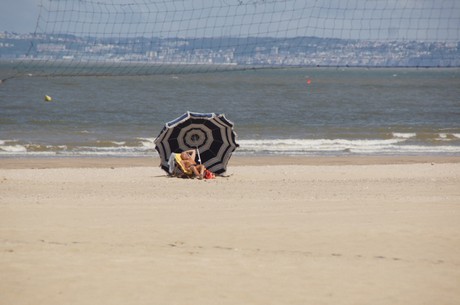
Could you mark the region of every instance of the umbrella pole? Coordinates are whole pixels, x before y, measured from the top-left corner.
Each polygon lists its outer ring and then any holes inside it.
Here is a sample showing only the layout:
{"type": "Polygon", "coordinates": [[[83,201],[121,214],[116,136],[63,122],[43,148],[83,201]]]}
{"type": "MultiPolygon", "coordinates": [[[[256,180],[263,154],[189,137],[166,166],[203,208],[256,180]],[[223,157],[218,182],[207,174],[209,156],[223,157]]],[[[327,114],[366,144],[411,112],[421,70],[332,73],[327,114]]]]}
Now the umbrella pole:
{"type": "Polygon", "coordinates": [[[196,147],[197,154],[198,156],[198,160],[200,164],[202,164],[201,159],[200,153],[198,147],[196,147]]]}

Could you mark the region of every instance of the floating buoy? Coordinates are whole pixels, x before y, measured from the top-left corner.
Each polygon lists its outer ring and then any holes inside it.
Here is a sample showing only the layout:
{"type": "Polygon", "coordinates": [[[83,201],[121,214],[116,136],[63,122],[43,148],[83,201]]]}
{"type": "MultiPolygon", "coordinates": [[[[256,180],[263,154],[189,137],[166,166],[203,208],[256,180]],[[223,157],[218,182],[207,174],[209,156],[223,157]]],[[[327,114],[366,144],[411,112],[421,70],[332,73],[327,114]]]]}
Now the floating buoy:
{"type": "Polygon", "coordinates": [[[48,95],[45,95],[44,98],[45,102],[51,102],[52,101],[52,97],[48,95]]]}

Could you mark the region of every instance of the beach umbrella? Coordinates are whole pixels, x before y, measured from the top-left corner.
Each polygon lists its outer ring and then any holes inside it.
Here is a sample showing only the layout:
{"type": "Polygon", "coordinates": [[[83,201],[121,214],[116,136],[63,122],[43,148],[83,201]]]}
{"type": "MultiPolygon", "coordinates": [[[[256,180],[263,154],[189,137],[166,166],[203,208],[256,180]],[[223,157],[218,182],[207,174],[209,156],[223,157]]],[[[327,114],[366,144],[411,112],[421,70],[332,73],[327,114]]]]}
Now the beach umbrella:
{"type": "Polygon", "coordinates": [[[233,151],[239,146],[236,142],[236,134],[233,129],[234,124],[226,118],[224,114],[207,113],[188,112],[166,124],[154,142],[161,159],[161,168],[168,172],[169,168],[168,161],[171,153],[179,153],[186,150],[197,149],[199,162],[205,165],[206,168],[217,174],[223,174],[226,170],[227,164],[233,151]]]}

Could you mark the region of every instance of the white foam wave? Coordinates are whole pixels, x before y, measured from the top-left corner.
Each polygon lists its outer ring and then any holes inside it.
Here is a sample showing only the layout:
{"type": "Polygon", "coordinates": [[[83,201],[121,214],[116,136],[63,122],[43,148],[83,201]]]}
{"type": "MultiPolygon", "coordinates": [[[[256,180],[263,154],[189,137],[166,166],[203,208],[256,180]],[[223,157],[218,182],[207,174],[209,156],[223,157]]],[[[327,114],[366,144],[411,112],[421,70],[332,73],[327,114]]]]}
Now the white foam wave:
{"type": "Polygon", "coordinates": [[[21,145],[0,145],[0,151],[3,151],[9,153],[16,153],[27,152],[27,148],[21,145]]]}
{"type": "Polygon", "coordinates": [[[404,154],[404,153],[408,154],[415,153],[429,153],[440,154],[444,153],[455,154],[459,154],[460,152],[460,146],[450,146],[446,145],[440,146],[433,146],[411,145],[406,145],[398,148],[399,149],[394,152],[397,153],[404,154]]]}
{"type": "Polygon", "coordinates": [[[450,133],[439,133],[437,138],[436,139],[436,140],[441,141],[456,141],[460,138],[460,134],[450,133]]]}
{"type": "Polygon", "coordinates": [[[155,138],[136,138],[141,141],[142,146],[147,149],[153,149],[155,148],[155,144],[154,142],[155,138]]]}
{"type": "Polygon", "coordinates": [[[405,141],[401,139],[367,140],[357,140],[335,139],[277,139],[273,140],[240,140],[239,142],[241,150],[258,151],[291,152],[315,152],[319,151],[336,152],[348,150],[349,151],[358,150],[380,149],[405,141]]]}
{"type": "Polygon", "coordinates": [[[108,147],[87,147],[83,146],[74,149],[75,152],[126,152],[130,152],[143,151],[147,150],[143,147],[125,146],[120,146],[112,147],[114,146],[108,147]]]}
{"type": "MultiPolygon", "coordinates": [[[[237,140],[240,147],[236,150],[236,154],[265,154],[298,155],[339,154],[416,154],[422,153],[447,154],[460,154],[460,146],[454,141],[439,141],[437,145],[420,143],[420,141],[408,141],[408,136],[390,138],[388,139],[267,139],[237,140]]],[[[107,146],[78,146],[25,144],[10,140],[0,140],[0,156],[9,156],[14,155],[23,156],[48,155],[71,156],[134,156],[156,156],[154,138],[137,138],[136,141],[119,142],[115,141],[107,141],[107,146]]],[[[454,139],[452,134],[447,134],[445,139],[454,139]]]]}
{"type": "Polygon", "coordinates": [[[460,153],[460,146],[440,146],[408,145],[403,143],[407,140],[403,138],[391,139],[358,139],[354,140],[338,139],[285,139],[263,140],[239,140],[240,147],[237,152],[244,153],[258,153],[304,154],[327,153],[341,153],[345,152],[349,153],[366,154],[381,153],[385,154],[412,153],[460,153]]]}
{"type": "Polygon", "coordinates": [[[133,150],[85,150],[87,151],[81,150],[83,151],[71,151],[59,153],[60,156],[104,156],[127,157],[151,156],[154,153],[150,152],[141,151],[133,150]]]}
{"type": "Polygon", "coordinates": [[[18,141],[13,139],[9,139],[7,140],[0,140],[0,145],[3,145],[10,144],[10,145],[18,142],[18,141]]]}
{"type": "Polygon", "coordinates": [[[45,145],[29,143],[21,145],[22,144],[12,140],[1,140],[0,145],[0,156],[51,156],[55,155],[64,156],[126,156],[130,157],[152,155],[154,150],[153,140],[146,139],[145,143],[141,142],[134,146],[129,146],[123,141],[107,141],[108,146],[99,146],[101,142],[98,141],[98,146],[72,146],[70,147],[66,145],[45,145]]]}
{"type": "Polygon", "coordinates": [[[394,138],[398,138],[407,139],[411,138],[416,137],[416,133],[403,133],[393,132],[392,134],[394,138]]]}
{"type": "Polygon", "coordinates": [[[438,135],[438,139],[437,137],[436,140],[441,141],[449,141],[450,139],[448,135],[449,134],[443,133],[439,133],[438,135]]]}
{"type": "Polygon", "coordinates": [[[60,156],[108,156],[127,157],[148,156],[153,154],[152,149],[147,149],[143,147],[119,146],[115,147],[111,146],[112,147],[86,147],[77,147],[72,150],[64,151],[60,151],[56,153],[60,156]]]}

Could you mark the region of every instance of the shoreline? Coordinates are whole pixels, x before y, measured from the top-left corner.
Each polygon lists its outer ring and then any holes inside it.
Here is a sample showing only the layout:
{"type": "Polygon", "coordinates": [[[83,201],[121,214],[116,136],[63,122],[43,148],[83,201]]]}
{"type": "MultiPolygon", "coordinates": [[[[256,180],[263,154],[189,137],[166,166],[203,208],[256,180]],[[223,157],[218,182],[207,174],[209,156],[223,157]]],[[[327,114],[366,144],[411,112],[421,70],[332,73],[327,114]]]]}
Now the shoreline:
{"type": "MultiPolygon", "coordinates": [[[[296,165],[323,165],[327,166],[334,165],[377,165],[394,164],[449,163],[460,163],[460,156],[419,155],[415,156],[403,155],[381,156],[364,156],[360,155],[348,156],[264,156],[259,155],[255,156],[232,156],[227,167],[237,166],[262,166],[267,165],[271,166],[296,165]]],[[[159,156],[153,156],[151,157],[8,157],[0,158],[0,169],[20,169],[35,168],[39,169],[52,168],[111,168],[134,167],[159,167],[159,156]]]]}

